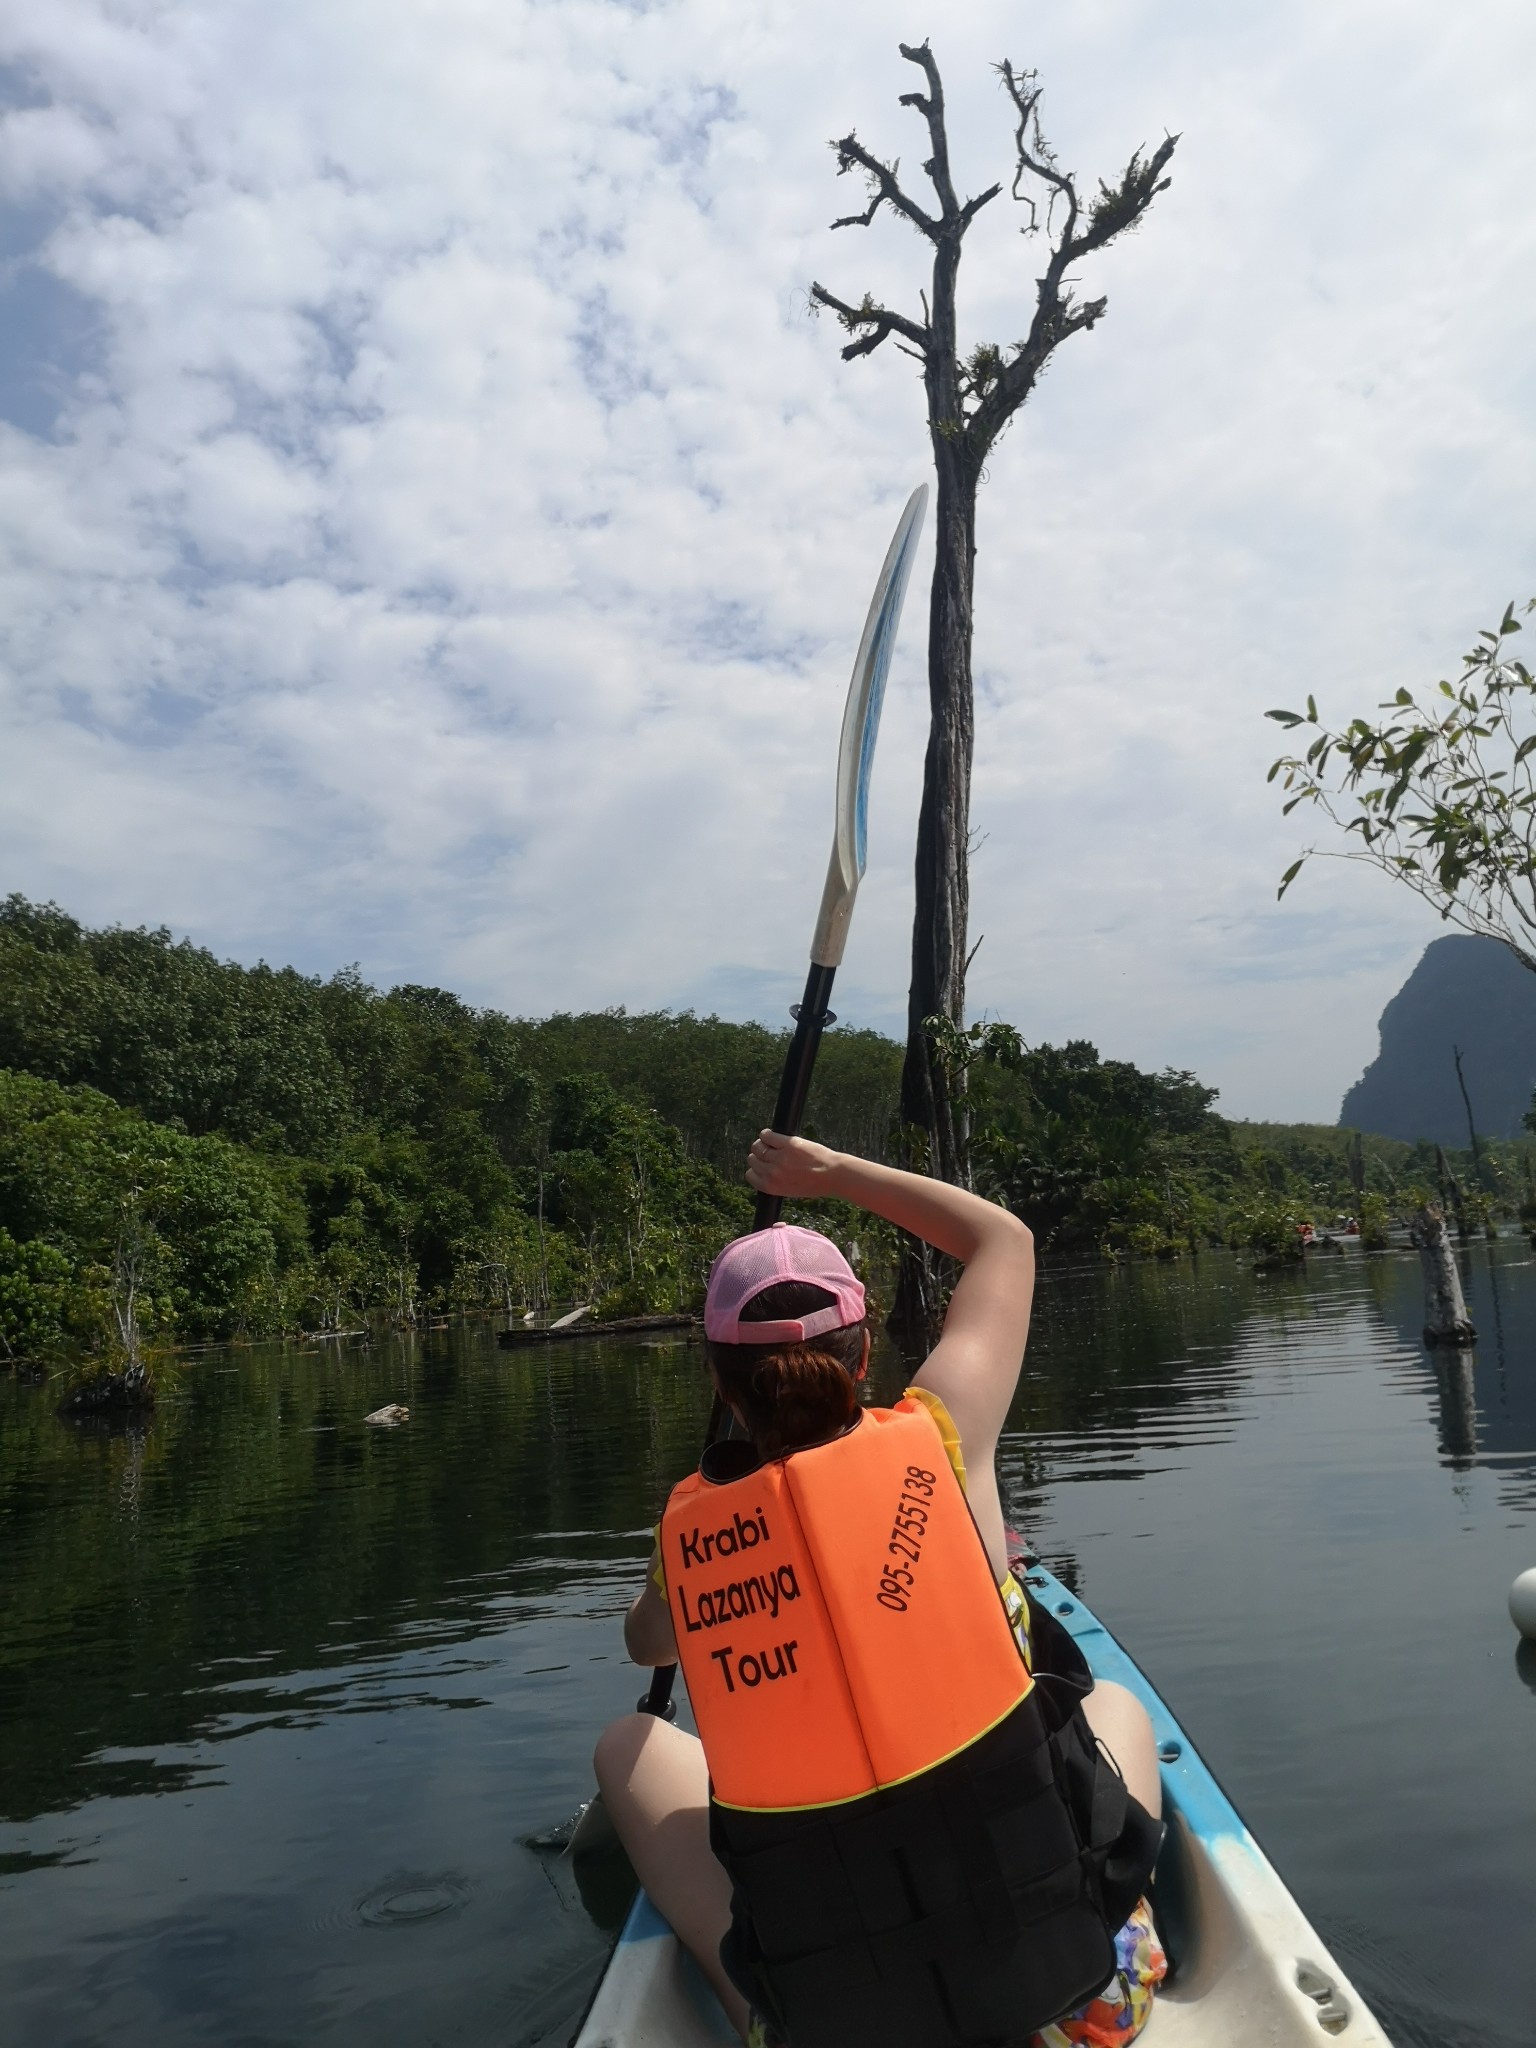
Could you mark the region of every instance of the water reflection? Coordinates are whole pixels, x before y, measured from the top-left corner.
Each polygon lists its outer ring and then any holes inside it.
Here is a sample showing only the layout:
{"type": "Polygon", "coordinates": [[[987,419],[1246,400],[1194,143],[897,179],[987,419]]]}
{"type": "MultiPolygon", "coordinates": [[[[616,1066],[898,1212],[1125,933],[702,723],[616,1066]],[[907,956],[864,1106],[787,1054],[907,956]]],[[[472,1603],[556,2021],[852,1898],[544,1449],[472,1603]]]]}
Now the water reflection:
{"type": "Polygon", "coordinates": [[[550,1615],[613,1610],[665,1487],[693,1453],[706,1409],[697,1358],[684,1348],[596,1357],[597,1346],[567,1346],[563,1355],[496,1354],[473,1332],[316,1360],[276,1346],[251,1350],[233,1376],[194,1373],[183,1396],[132,1432],[63,1425],[30,1389],[8,1389],[0,1483],[0,1532],[7,1557],[31,1567],[0,1576],[0,1676],[20,1712],[0,1707],[0,1813],[19,1819],[101,1794],[174,1789],[189,1767],[153,1763],[157,1752],[222,1741],[246,1727],[303,1725],[384,1702],[430,1704],[437,1679],[462,1677],[461,1647],[550,1615]],[[388,1398],[408,1401],[413,1422],[399,1432],[367,1431],[361,1416],[388,1398]]]}
{"type": "Polygon", "coordinates": [[[1520,1512],[1536,1512],[1536,1283],[1536,1262],[1522,1240],[1463,1247],[1458,1263],[1479,1342],[1471,1351],[1430,1350],[1422,1343],[1423,1295],[1418,1257],[1412,1252],[1318,1254],[1294,1272],[1259,1277],[1242,1259],[1051,1272],[1043,1277],[1027,1366],[1010,1419],[1003,1465],[1016,1515],[1027,1523],[1033,1503],[1064,1471],[1099,1480],[1140,1481],[1166,1460],[1228,1436],[1245,1387],[1284,1358],[1302,1362],[1342,1348],[1373,1355],[1433,1388],[1438,1444],[1446,1466],[1459,1473],[1483,1466],[1496,1473],[1501,1499],[1520,1512]]]}
{"type": "Polygon", "coordinates": [[[1504,1240],[1459,1248],[1457,1257],[1469,1313],[1479,1334],[1476,1346],[1469,1351],[1451,1352],[1422,1345],[1423,1293],[1417,1258],[1411,1254],[1373,1256],[1364,1262],[1373,1300],[1400,1340],[1408,1361],[1436,1387],[1441,1450],[1448,1465],[1459,1472],[1485,1466],[1496,1475],[1501,1500],[1521,1513],[1536,1512],[1536,1288],[1530,1277],[1536,1265],[1524,1241],[1504,1240]]]}
{"type": "MultiPolygon", "coordinates": [[[[223,2036],[260,2047],[389,2048],[429,2038],[536,2048],[568,2038],[630,1884],[621,1856],[572,1866],[539,1845],[588,1793],[595,1731],[636,1697],[618,1632],[666,1487],[693,1463],[707,1405],[700,1352],[684,1342],[498,1353],[481,1330],[316,1356],[272,1346],[207,1358],[146,1429],[65,1426],[33,1390],[0,1385],[0,1993],[10,2041],[176,2048],[223,2036]],[[391,1400],[411,1407],[407,1428],[372,1433],[361,1418],[391,1400]]],[[[1264,1279],[1238,1258],[1044,1273],[1028,1360],[998,1460],[1012,1519],[1145,1661],[1317,1918],[1395,2019],[1418,1928],[1442,1931],[1447,1983],[1414,1994],[1445,2020],[1406,2019],[1393,2038],[1520,2040],[1518,1904],[1536,1803],[1522,1788],[1536,1645],[1510,1656],[1502,1590],[1528,1557],[1508,1551],[1506,1509],[1536,1498],[1536,1275],[1522,1247],[1498,1246],[1466,1260],[1478,1352],[1432,1359],[1421,1346],[1417,1259],[1344,1254],[1264,1279]]],[[[882,1395],[900,1382],[889,1355],[878,1363],[882,1395]]]]}
{"type": "Polygon", "coordinates": [[[586,1796],[595,1731],[636,1694],[618,1632],[665,1488],[694,1457],[708,1403],[697,1350],[575,1345],[539,1354],[501,1354],[475,1329],[318,1356],[270,1346],[208,1358],[145,1428],[64,1425],[36,1392],[0,1381],[0,1545],[0,1989],[8,2041],[169,2047],[225,2036],[253,2043],[553,2042],[568,2035],[630,1880],[621,1864],[562,1892],[526,1841],[586,1796]],[[396,1399],[411,1407],[410,1426],[383,1435],[361,1418],[396,1399]]]}
{"type": "Polygon", "coordinates": [[[1014,1510],[1043,1553],[1074,1558],[1082,1591],[1153,1676],[1397,2042],[1525,2043],[1532,1986],[1520,1901],[1536,1809],[1523,1690],[1536,1679],[1536,1656],[1521,1652],[1513,1676],[1503,1589],[1529,1555],[1509,1536],[1511,1504],[1529,1511],[1535,1438],[1513,1394],[1521,1334],[1536,1324],[1536,1287],[1520,1247],[1472,1257],[1472,1313],[1493,1337],[1475,1356],[1430,1358],[1422,1346],[1418,1258],[1342,1253],[1268,1280],[1213,1260],[1192,1301],[1190,1272],[1088,1274],[1050,1298],[1031,1363],[1052,1385],[1023,1393],[1000,1458],[1014,1510]],[[1139,1343],[1139,1322],[1166,1302],[1166,1347],[1148,1359],[1139,1343]],[[1445,1966],[1432,1975],[1420,1966],[1426,1940],[1445,1966]]]}
{"type": "MultiPolygon", "coordinates": [[[[1029,1350],[998,1461],[1007,1509],[1018,1527],[1031,1527],[1044,1492],[1065,1475],[1133,1485],[1180,1452],[1220,1438],[1231,1426],[1233,1392],[1230,1362],[1261,1283],[1237,1261],[1209,1259],[1202,1262],[1045,1270],[1041,1277],[1029,1350]]],[[[1074,1585],[1072,1559],[1051,1557],[1052,1567],[1074,1585]]]]}
{"type": "Polygon", "coordinates": [[[1478,1418],[1472,1356],[1465,1350],[1436,1349],[1431,1356],[1439,1397],[1439,1440],[1443,1454],[1454,1469],[1465,1469],[1475,1463],[1478,1418]]]}
{"type": "Polygon", "coordinates": [[[999,1465],[1012,1508],[1024,1524],[1043,1494],[1066,1477],[1139,1484],[1154,1475],[1187,1470],[1205,1451],[1228,1441],[1241,1422],[1255,1385],[1351,1356],[1396,1357],[1397,1347],[1371,1314],[1357,1259],[1348,1255],[1276,1275],[1258,1275],[1250,1261],[1209,1254],[1201,1261],[1169,1266],[1096,1267],[1044,1274],[1026,1364],[1003,1444],[999,1465]]]}

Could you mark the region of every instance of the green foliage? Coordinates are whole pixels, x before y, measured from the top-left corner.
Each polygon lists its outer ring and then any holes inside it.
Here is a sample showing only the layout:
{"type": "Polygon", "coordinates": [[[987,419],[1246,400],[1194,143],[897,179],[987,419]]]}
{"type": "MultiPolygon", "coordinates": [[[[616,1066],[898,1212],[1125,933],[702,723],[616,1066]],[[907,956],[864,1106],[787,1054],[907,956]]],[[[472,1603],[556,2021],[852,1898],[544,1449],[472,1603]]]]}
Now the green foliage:
{"type": "Polygon", "coordinates": [[[1084,1040],[1026,1050],[1007,1027],[991,1026],[992,1038],[971,1032],[979,1056],[969,1071],[973,1165],[977,1184],[1024,1217],[1045,1247],[1160,1253],[1210,1236],[1219,1197],[1238,1172],[1226,1125],[1210,1108],[1216,1094],[1185,1071],[1148,1075],[1126,1062],[1105,1060],[1084,1040]]]}
{"type": "MultiPolygon", "coordinates": [[[[416,1320],[422,1313],[593,1304],[610,1313],[694,1306],[718,1243],[751,1221],[741,1161],[771,1111],[788,1033],[691,1015],[603,1013],[528,1021],[472,1008],[448,991],[413,984],[380,994],[351,969],[325,980],[222,962],[161,932],[89,932],[59,910],[10,898],[0,916],[0,1262],[0,1359],[59,1361],[99,1385],[164,1359],[171,1343],[416,1320]]],[[[977,1187],[1023,1215],[1044,1247],[1077,1254],[1170,1256],[1208,1242],[1279,1243],[1279,1217],[1327,1222],[1353,1211],[1381,1233],[1417,1191],[1441,1186],[1436,1151],[1314,1126],[1231,1125],[1214,1112],[1214,1093],[1189,1072],[1145,1073],[1082,1042],[1029,1047],[1010,1024],[931,1022],[931,1037],[968,1110],[970,1165],[977,1187]]],[[[895,1157],[902,1047],[869,1031],[835,1030],[824,1040],[805,1128],[837,1149],[895,1157]]],[[[1470,1230],[1536,1196],[1514,1147],[1483,1143],[1478,1159],[1452,1154],[1457,1199],[1470,1230]]],[[[822,1222],[858,1253],[878,1293],[895,1256],[895,1235],[831,1204],[822,1222]]]]}
{"type": "Polygon", "coordinates": [[[1311,1218],[1299,1203],[1253,1188],[1244,1191],[1227,1212],[1226,1233],[1228,1243],[1234,1247],[1253,1249],[1267,1265],[1299,1261],[1304,1256],[1299,1226],[1311,1218]]]}
{"type": "MultiPolygon", "coordinates": [[[[784,1035],[707,1019],[607,1014],[530,1023],[471,1008],[449,991],[409,984],[382,995],[349,969],[327,980],[224,962],[161,931],[88,931],[60,910],[11,897],[0,909],[0,1222],[16,1245],[46,1244],[68,1263],[59,1340],[100,1361],[123,1346],[120,1309],[132,1293],[132,1343],[353,1325],[372,1315],[410,1323],[425,1308],[543,1305],[577,1296],[658,1309],[696,1300],[718,1239],[750,1216],[738,1176],[748,1142],[770,1113],[784,1035]]],[[[879,1150],[894,1107],[900,1053],[870,1034],[847,1034],[824,1058],[819,1101],[833,1106],[831,1141],[879,1150]]]]}
{"type": "Polygon", "coordinates": [[[0,1070],[0,1225],[19,1246],[39,1245],[64,1262],[70,1279],[63,1328],[83,1350],[126,1344],[120,1321],[124,1288],[132,1286],[137,1330],[207,1338],[278,1325],[265,1300],[284,1226],[281,1197],[265,1161],[219,1137],[196,1138],[128,1111],[96,1091],[0,1070]]]}
{"type": "Polygon", "coordinates": [[[85,1083],[156,1122],[176,1123],[195,1135],[217,1132],[246,1143],[301,1153],[331,1143],[348,1121],[347,1083],[313,998],[317,984],[289,970],[233,968],[161,930],[88,932],[53,906],[34,906],[13,895],[0,909],[0,1063],[66,1084],[85,1083]]]}
{"type": "Polygon", "coordinates": [[[654,1111],[623,1099],[604,1075],[568,1075],[552,1089],[547,1173],[551,1221],[582,1246],[588,1265],[588,1290],[608,1313],[632,1313],[651,1307],[695,1306],[701,1299],[709,1265],[722,1240],[750,1227],[750,1204],[745,1190],[729,1186],[710,1166],[688,1159],[680,1133],[654,1111]]]}
{"type": "Polygon", "coordinates": [[[1359,1218],[1362,1244],[1366,1250],[1384,1249],[1389,1243],[1389,1229],[1392,1218],[1389,1204],[1382,1193],[1367,1191],[1361,1199],[1359,1207],[1359,1218]]]}
{"type": "MultiPolygon", "coordinates": [[[[1319,808],[1350,842],[1338,857],[1364,860],[1406,884],[1451,923],[1507,944],[1528,968],[1536,965],[1536,678],[1507,648],[1522,626],[1511,604],[1497,629],[1484,630],[1465,657],[1456,684],[1442,680],[1428,704],[1405,687],[1377,708],[1391,715],[1379,722],[1357,716],[1340,729],[1325,726],[1310,695],[1304,713],[1278,709],[1266,714],[1290,729],[1314,725],[1318,732],[1303,754],[1274,761],[1268,779],[1283,778],[1286,815],[1303,803],[1319,808]]],[[[1288,868],[1279,886],[1282,897],[1315,849],[1309,848],[1288,868]]]]}
{"type": "Polygon", "coordinates": [[[19,1243],[0,1227],[0,1356],[8,1362],[42,1363],[61,1351],[65,1337],[64,1314],[72,1274],[69,1260],[59,1249],[40,1240],[19,1243]]]}
{"type": "MultiPolygon", "coordinates": [[[[567,1074],[601,1073],[624,1098],[650,1108],[679,1131],[687,1152],[733,1180],[739,1178],[746,1149],[771,1116],[788,1035],[755,1023],[731,1024],[716,1018],[612,1010],[578,1016],[558,1014],[537,1023],[517,1025],[522,1053],[543,1091],[567,1074]]],[[[885,1155],[898,1108],[902,1048],[877,1033],[839,1028],[823,1038],[806,1130],[832,1146],[870,1156],[885,1155]]]]}

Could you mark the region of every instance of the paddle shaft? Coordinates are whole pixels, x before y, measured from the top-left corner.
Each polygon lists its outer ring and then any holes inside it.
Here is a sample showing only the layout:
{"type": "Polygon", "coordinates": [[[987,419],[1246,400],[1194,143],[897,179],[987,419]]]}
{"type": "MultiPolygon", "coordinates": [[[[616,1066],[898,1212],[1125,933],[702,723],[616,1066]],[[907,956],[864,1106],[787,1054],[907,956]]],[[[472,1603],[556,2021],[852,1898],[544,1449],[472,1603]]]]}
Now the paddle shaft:
{"type": "MultiPolygon", "coordinates": [[[[786,1057],[771,1126],[776,1133],[796,1136],[802,1119],[823,1031],[835,1019],[827,1004],[837,968],[811,962],[802,999],[794,1011],[796,1025],[786,1057]]],[[[639,1710],[665,1718],[672,1718],[671,1699],[677,1668],[675,1664],[656,1666],[648,1692],[639,1703],[639,1710]]],[[[722,1436],[730,1434],[733,1420],[717,1390],[713,1399],[704,1445],[705,1450],[722,1436]]],[[[756,1198],[753,1232],[769,1228],[779,1219],[782,1198],[759,1191],[756,1198]]]]}
{"type": "MultiPolygon", "coordinates": [[[[801,1002],[794,1009],[796,1025],[787,1054],[771,1125],[776,1134],[797,1135],[801,1123],[823,1030],[836,1019],[827,1005],[837,968],[811,964],[801,1002]]],[[[768,1228],[779,1219],[782,1198],[759,1192],[756,1198],[753,1232],[768,1228]]]]}

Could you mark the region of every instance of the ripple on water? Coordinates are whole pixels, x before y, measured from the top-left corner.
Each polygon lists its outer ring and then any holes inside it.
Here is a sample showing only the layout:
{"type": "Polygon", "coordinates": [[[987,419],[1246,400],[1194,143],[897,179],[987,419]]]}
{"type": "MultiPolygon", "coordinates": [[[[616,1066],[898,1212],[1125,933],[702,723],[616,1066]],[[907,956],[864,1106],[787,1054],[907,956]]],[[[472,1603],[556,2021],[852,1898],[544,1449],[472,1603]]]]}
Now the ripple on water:
{"type": "Polygon", "coordinates": [[[406,1927],[461,1914],[473,1895],[473,1884],[461,1874],[405,1872],[390,1876],[354,1902],[351,1917],[365,1927],[387,1929],[406,1927]]]}

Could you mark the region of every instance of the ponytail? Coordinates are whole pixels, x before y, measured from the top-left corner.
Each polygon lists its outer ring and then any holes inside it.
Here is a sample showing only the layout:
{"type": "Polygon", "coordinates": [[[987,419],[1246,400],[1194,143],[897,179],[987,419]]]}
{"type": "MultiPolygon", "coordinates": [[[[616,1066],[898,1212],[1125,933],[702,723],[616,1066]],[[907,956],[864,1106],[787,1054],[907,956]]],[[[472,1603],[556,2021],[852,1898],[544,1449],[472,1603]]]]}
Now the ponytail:
{"type": "MultiPolygon", "coordinates": [[[[866,1323],[862,1321],[789,1346],[708,1343],[708,1354],[724,1399],[738,1411],[762,1457],[771,1458],[836,1437],[849,1427],[858,1411],[857,1380],[862,1376],[866,1323]]],[[[834,1303],[829,1292],[808,1282],[788,1280],[763,1289],[742,1311],[742,1322],[795,1320],[834,1303]]]]}

